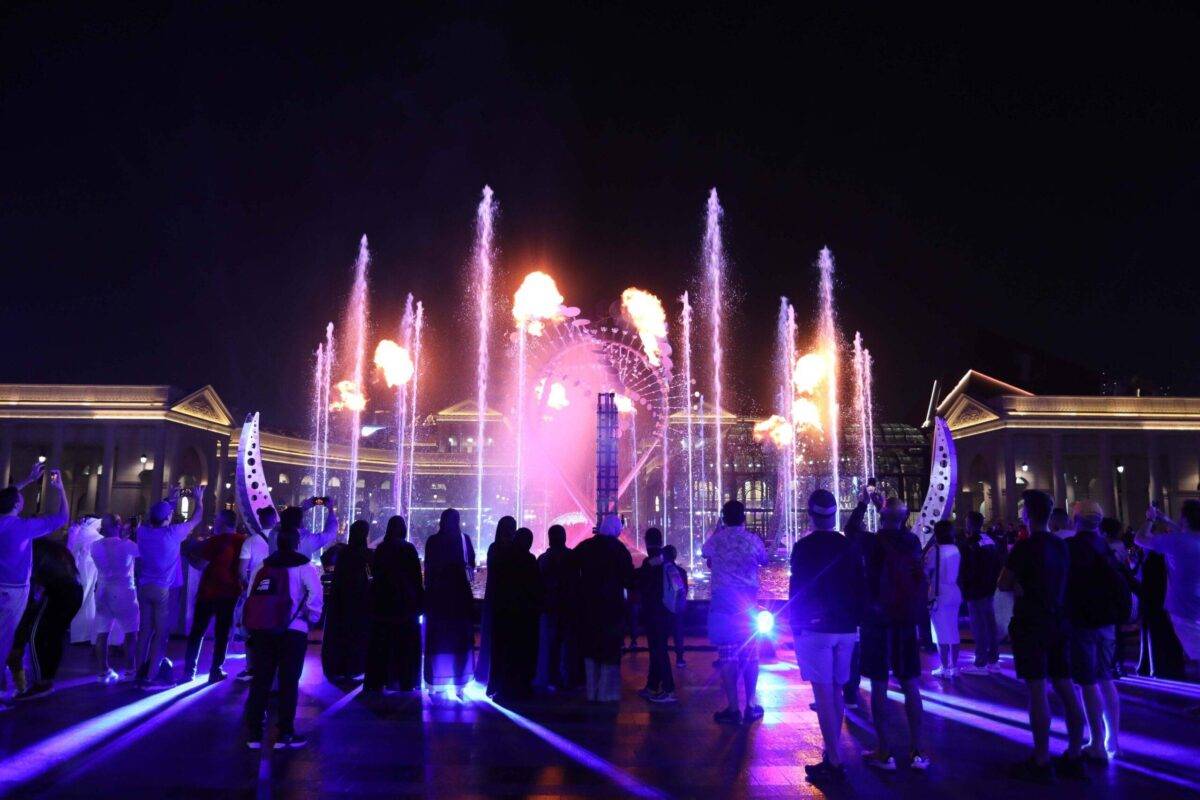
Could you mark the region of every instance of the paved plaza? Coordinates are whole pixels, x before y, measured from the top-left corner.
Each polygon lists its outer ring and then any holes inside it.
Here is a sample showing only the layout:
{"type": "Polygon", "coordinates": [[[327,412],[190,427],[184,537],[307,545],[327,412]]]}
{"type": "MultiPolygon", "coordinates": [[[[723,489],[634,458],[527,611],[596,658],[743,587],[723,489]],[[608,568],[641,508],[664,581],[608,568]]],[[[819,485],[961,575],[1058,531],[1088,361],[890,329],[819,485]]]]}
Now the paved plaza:
{"type": "MultiPolygon", "coordinates": [[[[687,669],[679,670],[681,704],[652,708],[634,694],[643,682],[648,659],[644,651],[625,656],[624,697],[619,707],[590,706],[573,695],[547,695],[509,711],[477,698],[464,703],[407,695],[369,697],[331,685],[321,677],[317,646],[313,645],[302,681],[298,727],[312,735],[307,750],[251,752],[244,747],[239,717],[247,686],[230,681],[210,686],[197,682],[156,694],[143,694],[127,683],[104,687],[95,683],[87,649],[72,646],[56,693],[0,716],[0,793],[15,797],[251,797],[266,798],[443,796],[448,797],[825,797],[804,781],[803,763],[819,759],[821,744],[810,693],[784,646],[777,661],[765,661],[760,688],[766,719],[750,728],[717,727],[710,716],[721,703],[710,651],[690,651],[687,669]]],[[[1008,780],[1006,766],[1027,755],[1028,739],[1022,691],[1006,658],[1004,676],[924,680],[931,772],[879,775],[862,766],[856,752],[873,741],[864,713],[852,709],[842,746],[851,766],[849,782],[828,792],[829,797],[996,798],[1006,800],[1076,797],[1195,798],[1200,786],[1200,725],[1184,712],[1200,702],[1200,688],[1133,678],[1120,681],[1124,712],[1121,759],[1107,768],[1093,768],[1088,784],[1064,782],[1049,789],[1008,780]]],[[[1055,750],[1062,747],[1062,724],[1055,723],[1055,750]]],[[[174,641],[171,656],[179,657],[181,642],[174,641]]]]}

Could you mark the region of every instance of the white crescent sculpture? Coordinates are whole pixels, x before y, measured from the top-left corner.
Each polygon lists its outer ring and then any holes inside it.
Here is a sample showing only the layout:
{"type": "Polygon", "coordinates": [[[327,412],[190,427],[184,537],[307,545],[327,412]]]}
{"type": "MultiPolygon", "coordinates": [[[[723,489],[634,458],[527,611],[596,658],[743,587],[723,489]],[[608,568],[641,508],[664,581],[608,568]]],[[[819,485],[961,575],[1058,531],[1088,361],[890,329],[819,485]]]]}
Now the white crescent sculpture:
{"type": "Polygon", "coordinates": [[[932,535],[935,523],[948,518],[952,510],[957,490],[957,460],[955,446],[949,427],[943,418],[935,416],[932,448],[930,480],[926,496],[919,515],[911,530],[918,535],[924,545],[932,535]]]}
{"type": "Polygon", "coordinates": [[[261,461],[258,411],[247,415],[240,435],[236,463],[237,493],[238,505],[245,523],[251,530],[265,536],[268,532],[261,530],[257,513],[260,509],[274,506],[261,461]]]}

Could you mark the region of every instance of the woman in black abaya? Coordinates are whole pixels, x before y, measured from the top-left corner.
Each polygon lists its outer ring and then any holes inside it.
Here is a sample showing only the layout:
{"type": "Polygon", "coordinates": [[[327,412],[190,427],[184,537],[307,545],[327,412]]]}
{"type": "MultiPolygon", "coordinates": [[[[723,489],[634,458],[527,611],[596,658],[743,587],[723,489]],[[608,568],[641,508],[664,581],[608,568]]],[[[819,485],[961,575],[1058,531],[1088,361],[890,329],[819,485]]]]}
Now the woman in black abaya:
{"type": "Polygon", "coordinates": [[[373,581],[371,596],[372,626],[367,670],[364,686],[366,690],[391,689],[401,691],[412,691],[419,687],[421,644],[419,622],[423,598],[420,561],[415,547],[407,541],[407,528],[404,518],[394,515],[389,521],[384,538],[376,549],[372,563],[373,581]]]}
{"type": "Polygon", "coordinates": [[[321,650],[322,665],[325,675],[333,682],[362,675],[366,667],[366,654],[370,629],[369,598],[371,552],[366,548],[370,524],[363,519],[351,524],[348,543],[339,549],[334,567],[321,650]]]}
{"type": "Polygon", "coordinates": [[[431,692],[454,687],[460,694],[473,675],[474,631],[472,613],[473,601],[468,571],[475,568],[475,553],[469,539],[461,532],[459,512],[451,508],[442,512],[438,532],[427,540],[425,555],[425,603],[426,637],[425,681],[431,692]]]}

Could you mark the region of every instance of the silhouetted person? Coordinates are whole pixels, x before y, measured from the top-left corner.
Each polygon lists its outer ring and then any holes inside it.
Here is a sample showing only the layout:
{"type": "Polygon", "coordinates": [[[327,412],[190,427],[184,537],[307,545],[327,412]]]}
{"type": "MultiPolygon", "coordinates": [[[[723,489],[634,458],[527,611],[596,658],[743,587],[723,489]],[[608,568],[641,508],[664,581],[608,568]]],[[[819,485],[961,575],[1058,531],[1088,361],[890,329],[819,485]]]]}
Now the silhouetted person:
{"type": "Polygon", "coordinates": [[[425,556],[425,605],[426,633],[425,680],[430,692],[453,688],[460,694],[473,675],[474,627],[472,617],[473,600],[469,572],[475,568],[475,553],[470,541],[461,531],[460,516],[456,509],[448,508],[442,512],[438,531],[427,540],[425,556]]]}
{"type": "Polygon", "coordinates": [[[1009,628],[1017,677],[1025,681],[1029,695],[1029,715],[1034,747],[1032,757],[1014,767],[1014,777],[1046,783],[1055,780],[1055,765],[1051,763],[1049,748],[1051,713],[1046,691],[1048,679],[1065,708],[1069,745],[1059,769],[1074,777],[1082,776],[1080,761],[1085,722],[1081,704],[1070,679],[1068,624],[1066,617],[1066,591],[1070,558],[1067,543],[1048,529],[1053,500],[1043,491],[1027,490],[1022,493],[1022,520],[1030,531],[1029,536],[1014,545],[999,579],[998,589],[1015,593],[1014,611],[1009,628]]]}
{"type": "Polygon", "coordinates": [[[154,689],[165,688],[173,683],[166,655],[171,588],[180,583],[181,545],[202,520],[205,485],[199,485],[194,498],[195,513],[186,522],[172,523],[182,490],[176,486],[165,500],[155,503],[150,510],[146,521],[136,533],[139,555],[137,582],[141,620],[137,648],[139,666],[136,678],[139,688],[154,689]]]}
{"type": "MultiPolygon", "coordinates": [[[[58,512],[39,517],[21,518],[20,514],[24,506],[23,489],[43,477],[44,465],[36,462],[27,479],[0,490],[0,658],[7,659],[18,627],[28,603],[32,568],[32,541],[49,534],[67,523],[69,506],[58,470],[50,470],[50,483],[59,493],[58,512]]],[[[7,701],[0,699],[0,712],[12,707],[7,701]]]]}
{"type": "Polygon", "coordinates": [[[18,630],[11,655],[10,666],[16,674],[26,643],[32,648],[32,681],[27,688],[14,696],[15,701],[29,699],[50,693],[62,660],[69,625],[83,603],[83,588],[74,558],[64,544],[47,537],[33,540],[32,553],[33,561],[30,600],[18,630]]]}
{"type": "Polygon", "coordinates": [[[674,607],[670,609],[670,631],[674,644],[677,668],[686,668],[686,662],[684,657],[685,637],[685,631],[684,627],[688,594],[688,572],[677,563],[677,549],[672,545],[666,545],[663,549],[663,556],[665,569],[673,568],[678,579],[679,587],[676,594],[674,607]]]}
{"type": "Polygon", "coordinates": [[[541,579],[535,559],[530,552],[534,535],[528,528],[519,528],[510,543],[501,551],[494,576],[488,571],[493,592],[492,609],[491,670],[488,683],[488,694],[500,700],[520,699],[528,696],[536,669],[538,620],[541,602],[541,579]]]}
{"type": "Polygon", "coordinates": [[[421,644],[419,617],[424,599],[420,560],[415,547],[407,539],[407,526],[403,517],[393,516],[389,520],[385,536],[375,550],[372,566],[370,648],[364,688],[369,690],[388,689],[411,692],[419,687],[421,644]]]}
{"type": "Polygon", "coordinates": [[[720,664],[721,680],[727,702],[726,708],[713,714],[718,724],[739,724],[743,721],[752,722],[763,718],[763,708],[755,702],[759,668],[757,632],[754,625],[757,612],[760,567],[767,564],[768,559],[765,547],[760,537],[745,528],[745,508],[739,501],[728,501],[723,505],[721,522],[701,548],[709,564],[712,579],[708,631],[710,641],[716,647],[720,664]],[[744,687],[746,712],[739,711],[738,690],[739,679],[744,687]]]}
{"type": "Polygon", "coordinates": [[[303,514],[302,508],[292,507],[283,511],[276,534],[277,550],[265,560],[251,588],[245,611],[245,623],[251,633],[249,644],[255,655],[255,671],[246,703],[245,716],[248,728],[247,745],[250,749],[261,749],[268,699],[272,685],[278,677],[278,734],[275,746],[279,748],[302,748],[308,743],[306,737],[296,732],[294,724],[298,697],[298,686],[307,650],[309,629],[320,621],[323,605],[323,592],[319,572],[308,557],[298,552],[303,514]]]}
{"type": "Polygon", "coordinates": [[[974,640],[974,662],[962,668],[964,674],[982,675],[999,673],[999,633],[994,601],[997,579],[1007,553],[983,531],[983,517],[978,511],[967,514],[967,526],[959,547],[961,555],[960,585],[964,601],[968,607],[972,636],[974,640]]]}
{"type": "Polygon", "coordinates": [[[202,642],[210,623],[214,623],[214,650],[209,672],[209,682],[217,682],[226,678],[223,668],[236,605],[243,589],[238,567],[240,553],[246,537],[237,532],[237,520],[235,512],[229,509],[221,509],[216,515],[214,535],[195,541],[189,539],[186,544],[188,555],[206,562],[201,575],[195,601],[192,625],[189,633],[182,678],[186,682],[195,678],[202,642]]]}
{"type": "Polygon", "coordinates": [[[326,677],[332,681],[363,675],[366,668],[368,640],[371,628],[370,604],[371,566],[372,555],[367,546],[371,525],[365,520],[357,520],[350,526],[348,541],[337,553],[327,597],[326,617],[322,640],[322,666],[326,677]]]}
{"type": "Polygon", "coordinates": [[[880,512],[880,529],[875,535],[862,537],[866,582],[867,605],[860,631],[861,672],[870,680],[872,720],[878,741],[877,749],[865,756],[869,765],[885,771],[895,770],[896,765],[887,731],[888,687],[889,673],[896,678],[902,690],[910,739],[910,751],[906,761],[912,769],[928,769],[929,760],[922,750],[921,730],[923,709],[919,686],[921,668],[917,628],[925,615],[929,591],[922,560],[922,549],[919,539],[905,528],[909,510],[901,499],[893,497],[887,500],[880,512]]]}
{"type": "Polygon", "coordinates": [[[481,612],[479,653],[475,668],[475,681],[485,684],[489,683],[492,651],[493,611],[496,574],[503,572],[505,566],[504,559],[514,540],[517,529],[517,523],[514,517],[505,515],[498,520],[493,541],[488,547],[486,557],[485,589],[481,612]]]}
{"type": "Polygon", "coordinates": [[[555,688],[569,689],[578,679],[578,671],[574,665],[577,655],[575,635],[576,596],[579,578],[578,564],[574,552],[566,546],[566,531],[562,525],[551,525],[548,531],[548,549],[538,557],[537,562],[544,591],[543,608],[540,620],[540,631],[537,685],[555,688]]]}
{"type": "Polygon", "coordinates": [[[641,599],[640,607],[642,621],[646,634],[649,653],[649,665],[646,685],[639,693],[643,698],[656,703],[676,703],[675,684],[670,664],[668,637],[671,625],[670,612],[664,602],[664,560],[662,555],[663,535],[661,530],[652,527],[646,530],[644,539],[647,549],[647,556],[638,570],[635,580],[641,599]]]}
{"type": "MultiPolygon", "coordinates": [[[[100,669],[99,681],[109,684],[120,679],[118,672],[110,668],[109,653],[109,640],[114,624],[119,625],[122,633],[131,644],[136,641],[139,624],[139,609],[136,594],[134,571],[138,554],[137,545],[127,538],[131,530],[123,524],[119,516],[107,513],[101,520],[100,530],[103,538],[92,545],[91,554],[97,573],[93,627],[96,659],[100,669]]],[[[126,652],[131,672],[136,672],[137,665],[133,646],[126,646],[126,652]]]]}
{"type": "Polygon", "coordinates": [[[584,659],[588,701],[615,702],[620,700],[620,663],[625,621],[625,592],[632,585],[634,569],[629,551],[618,539],[622,524],[616,515],[610,513],[602,519],[596,533],[574,549],[580,570],[579,593],[579,631],[581,651],[584,659]]]}
{"type": "Polygon", "coordinates": [[[1137,536],[1137,543],[1145,549],[1162,555],[1166,563],[1168,575],[1165,608],[1170,617],[1175,633],[1189,662],[1186,667],[1194,679],[1200,672],[1200,500],[1188,499],[1182,504],[1179,524],[1175,523],[1159,510],[1153,507],[1147,511],[1147,521],[1137,536]],[[1172,532],[1165,534],[1154,533],[1156,525],[1172,532]]]}

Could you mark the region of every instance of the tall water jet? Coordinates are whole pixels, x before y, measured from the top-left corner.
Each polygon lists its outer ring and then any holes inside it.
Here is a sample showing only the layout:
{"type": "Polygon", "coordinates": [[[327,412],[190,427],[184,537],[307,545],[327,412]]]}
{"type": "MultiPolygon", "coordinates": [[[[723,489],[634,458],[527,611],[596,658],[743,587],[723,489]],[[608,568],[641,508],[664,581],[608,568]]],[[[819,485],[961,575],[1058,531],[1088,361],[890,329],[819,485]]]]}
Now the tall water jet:
{"type": "Polygon", "coordinates": [[[857,475],[861,479],[864,486],[872,475],[870,460],[870,444],[867,418],[869,413],[866,397],[866,376],[865,355],[861,333],[857,331],[854,336],[852,362],[854,381],[854,411],[859,429],[858,456],[859,461],[857,475]]]}
{"type": "Polygon", "coordinates": [[[718,515],[724,500],[723,488],[722,405],[723,352],[721,342],[723,306],[725,279],[725,258],[721,230],[722,210],[715,187],[710,192],[707,204],[706,225],[703,252],[710,318],[712,370],[711,389],[714,408],[714,433],[716,484],[716,511],[718,515]]]}
{"type": "MultiPolygon", "coordinates": [[[[312,410],[312,440],[313,468],[312,483],[315,496],[325,496],[328,479],[329,412],[332,365],[334,355],[333,338],[333,322],[327,323],[325,341],[319,344],[315,352],[312,392],[313,397],[312,410]]],[[[313,506],[310,524],[316,529],[323,525],[325,509],[321,506],[313,506]]]]}
{"type": "Polygon", "coordinates": [[[423,302],[417,301],[412,336],[412,357],[414,369],[411,385],[410,399],[408,472],[404,507],[408,517],[409,525],[413,524],[412,515],[412,497],[415,467],[415,454],[418,412],[418,394],[420,374],[421,340],[424,321],[423,302]]]}
{"type": "Polygon", "coordinates": [[[477,502],[475,519],[476,545],[477,552],[482,552],[483,509],[484,505],[484,462],[489,361],[489,343],[491,323],[494,262],[494,220],[495,208],[491,187],[485,185],[477,211],[476,222],[476,237],[473,256],[473,285],[475,293],[477,320],[476,404],[477,408],[476,471],[477,502]]]}
{"type": "MultiPolygon", "coordinates": [[[[867,443],[868,476],[874,476],[876,472],[875,438],[874,433],[873,376],[873,360],[869,349],[864,348],[863,353],[864,388],[864,397],[865,419],[867,427],[866,439],[867,443]]],[[[878,522],[878,511],[873,505],[868,508],[868,524],[871,531],[877,530],[878,522]]]]}
{"type": "MultiPolygon", "coordinates": [[[[838,341],[833,300],[833,284],[834,262],[831,251],[826,247],[820,251],[818,265],[820,274],[819,293],[818,350],[824,355],[826,374],[824,379],[827,425],[825,432],[829,462],[829,490],[833,493],[839,507],[841,502],[839,449],[838,355],[838,341]]],[[[835,515],[835,525],[840,525],[839,515],[835,515]]]]}
{"type": "MultiPolygon", "coordinates": [[[[395,385],[396,393],[395,421],[396,447],[396,461],[392,484],[394,514],[408,514],[404,504],[407,448],[406,437],[408,430],[408,384],[411,379],[411,373],[406,380],[398,380],[395,385]]],[[[401,320],[398,340],[403,343],[403,350],[411,365],[414,313],[413,295],[409,292],[406,297],[403,314],[401,320]]],[[[389,379],[389,386],[393,382],[389,379]]]]}
{"type": "Polygon", "coordinates": [[[348,500],[344,518],[352,522],[356,517],[359,447],[361,435],[361,417],[365,404],[364,380],[368,318],[367,275],[370,258],[367,235],[363,234],[355,266],[355,274],[346,317],[347,341],[351,366],[349,382],[353,383],[353,391],[357,393],[357,398],[346,405],[349,415],[349,475],[348,500]]]}
{"type": "Polygon", "coordinates": [[[682,336],[685,391],[684,395],[685,402],[687,461],[687,482],[689,562],[689,569],[694,569],[695,553],[695,504],[693,408],[692,402],[693,396],[691,339],[692,311],[689,294],[686,290],[680,298],[682,306],[682,336]]]}
{"type": "Polygon", "coordinates": [[[777,390],[779,395],[778,413],[786,422],[792,435],[780,440],[777,448],[779,477],[777,482],[782,484],[783,538],[789,548],[798,529],[798,513],[796,459],[796,428],[793,375],[796,358],[796,328],[794,308],[786,297],[781,297],[777,325],[776,357],[780,383],[777,390]]]}

